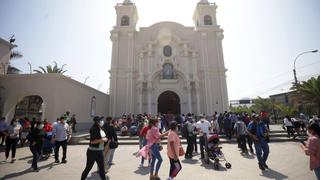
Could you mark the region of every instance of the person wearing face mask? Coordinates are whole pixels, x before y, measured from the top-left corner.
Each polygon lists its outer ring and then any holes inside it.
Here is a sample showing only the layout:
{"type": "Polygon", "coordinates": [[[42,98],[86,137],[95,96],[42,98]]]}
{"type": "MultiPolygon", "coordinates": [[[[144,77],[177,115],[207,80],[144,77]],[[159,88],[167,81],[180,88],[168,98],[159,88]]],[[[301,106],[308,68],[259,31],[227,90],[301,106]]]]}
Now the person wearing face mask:
{"type": "Polygon", "coordinates": [[[309,137],[306,143],[301,144],[301,147],[307,156],[310,156],[310,169],[314,171],[316,176],[318,180],[320,180],[320,128],[318,124],[314,123],[313,123],[308,126],[307,131],[309,137]]]}
{"type": "Polygon", "coordinates": [[[19,135],[21,132],[21,128],[20,124],[18,124],[17,120],[13,119],[10,124],[7,128],[4,133],[7,136],[6,141],[6,149],[5,153],[6,159],[7,162],[9,155],[11,149],[12,151],[12,158],[11,163],[13,163],[16,161],[15,157],[16,153],[16,149],[17,143],[19,139],[19,135]]]}
{"type": "Polygon", "coordinates": [[[67,151],[67,143],[70,138],[70,130],[69,125],[65,122],[65,118],[63,117],[61,117],[59,122],[54,125],[52,133],[53,135],[52,142],[55,142],[55,163],[60,163],[59,158],[59,150],[61,145],[63,150],[63,155],[61,163],[67,163],[66,157],[67,151]]]}
{"type": "Polygon", "coordinates": [[[146,159],[150,159],[149,155],[151,155],[150,172],[150,180],[160,180],[158,173],[160,169],[163,160],[162,159],[160,152],[161,149],[162,151],[162,146],[160,145],[161,141],[161,138],[168,135],[168,132],[166,132],[161,134],[158,127],[159,123],[159,120],[155,118],[150,118],[149,121],[148,129],[146,137],[147,141],[147,144],[140,150],[138,154],[146,159]]]}
{"type": "Polygon", "coordinates": [[[106,137],[110,140],[107,145],[109,147],[105,147],[108,148],[108,149],[105,154],[105,161],[106,165],[105,167],[107,171],[113,164],[113,159],[115,151],[118,146],[118,140],[115,128],[116,124],[116,121],[111,118],[112,117],[107,117],[107,121],[103,128],[106,134],[106,137]]]}
{"type": "Polygon", "coordinates": [[[168,176],[167,180],[173,180],[181,170],[182,168],[181,164],[179,160],[179,156],[183,156],[184,155],[184,151],[181,145],[181,142],[178,133],[178,127],[176,122],[171,122],[170,126],[170,130],[168,134],[168,135],[167,154],[169,158],[170,163],[169,178],[168,176]]]}
{"type": "Polygon", "coordinates": [[[46,134],[44,130],[43,129],[43,124],[39,122],[36,122],[31,128],[31,130],[27,138],[30,143],[29,145],[30,151],[31,151],[33,156],[32,165],[33,170],[38,171],[38,168],[37,163],[42,150],[43,140],[46,134]]]}
{"type": "Polygon", "coordinates": [[[97,163],[98,167],[98,169],[101,180],[106,180],[104,162],[104,154],[103,156],[104,145],[108,140],[102,127],[104,125],[104,121],[102,121],[103,117],[99,117],[97,116],[93,118],[94,123],[90,130],[90,141],[89,146],[87,150],[87,159],[86,166],[81,176],[81,180],[85,180],[86,179],[88,174],[92,168],[95,162],[97,163]]]}
{"type": "Polygon", "coordinates": [[[247,133],[252,139],[254,143],[255,151],[256,149],[256,154],[258,161],[259,168],[262,170],[265,170],[265,168],[269,168],[266,163],[269,154],[268,137],[268,130],[264,123],[261,121],[258,115],[254,114],[253,117],[253,121],[249,123],[249,124],[247,128],[247,133]]]}

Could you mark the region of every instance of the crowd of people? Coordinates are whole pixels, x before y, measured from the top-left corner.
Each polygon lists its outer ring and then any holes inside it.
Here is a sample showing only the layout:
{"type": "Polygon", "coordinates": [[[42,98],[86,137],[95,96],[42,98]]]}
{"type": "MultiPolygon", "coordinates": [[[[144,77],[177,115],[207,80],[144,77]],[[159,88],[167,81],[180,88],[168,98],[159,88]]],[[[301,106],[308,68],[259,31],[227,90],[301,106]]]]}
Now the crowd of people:
{"type": "MultiPolygon", "coordinates": [[[[123,114],[121,118],[115,119],[109,117],[105,118],[97,116],[93,118],[93,124],[90,130],[90,142],[86,153],[87,157],[86,166],[81,175],[82,180],[86,179],[95,162],[97,163],[99,175],[102,180],[106,179],[106,174],[113,164],[113,158],[116,150],[119,144],[118,139],[118,135],[124,135],[139,136],[139,150],[136,154],[141,158],[138,168],[143,168],[147,160],[150,173],[150,180],[156,180],[160,179],[159,174],[163,160],[160,152],[163,150],[161,139],[167,137],[167,144],[166,154],[170,163],[170,167],[167,180],[173,180],[182,169],[180,158],[191,159],[200,153],[200,159],[204,159],[207,152],[207,137],[211,134],[215,134],[228,140],[236,138],[237,142],[237,146],[243,154],[249,154],[257,156],[258,166],[261,170],[269,169],[267,162],[270,151],[269,144],[270,120],[266,112],[239,113],[229,112],[219,113],[215,112],[211,117],[203,114],[197,116],[191,113],[179,115],[167,114],[160,114],[153,116],[149,114],[129,115],[123,114]],[[180,137],[185,138],[187,142],[186,152],[181,145],[180,137]]],[[[62,147],[62,156],[61,163],[67,163],[67,145],[72,133],[75,129],[76,120],[74,115],[70,117],[70,113],[68,112],[51,124],[47,120],[41,121],[34,119],[30,121],[28,118],[20,119],[13,119],[8,126],[3,117],[0,122],[0,128],[1,146],[5,141],[6,149],[5,156],[8,161],[10,150],[11,152],[11,163],[15,162],[16,147],[19,141],[22,147],[27,143],[33,156],[32,169],[38,171],[37,163],[40,159],[48,157],[54,148],[54,153],[55,163],[60,163],[59,154],[60,147],[62,147]]],[[[320,120],[319,116],[314,116],[309,121],[304,120],[302,115],[296,118],[291,118],[287,115],[283,120],[283,126],[287,131],[289,136],[296,136],[303,132],[308,133],[309,137],[307,142],[302,144],[301,147],[310,158],[310,169],[314,171],[319,179],[320,165],[320,145],[319,132],[320,120]]]]}
{"type": "Polygon", "coordinates": [[[33,117],[31,121],[28,117],[20,118],[13,118],[8,124],[3,116],[0,121],[0,128],[1,146],[5,145],[5,158],[7,162],[15,163],[16,159],[16,155],[17,147],[20,143],[21,148],[28,144],[29,148],[33,156],[32,164],[31,168],[35,171],[39,171],[37,164],[39,160],[46,160],[54,151],[55,163],[60,163],[59,156],[59,150],[62,146],[63,154],[61,163],[67,163],[66,157],[67,153],[67,144],[71,137],[72,130],[75,130],[75,126],[76,122],[75,115],[70,116],[70,112],[67,112],[59,118],[52,124],[46,119],[42,121],[39,119],[33,117]],[[11,160],[8,159],[11,151],[11,160]]]}

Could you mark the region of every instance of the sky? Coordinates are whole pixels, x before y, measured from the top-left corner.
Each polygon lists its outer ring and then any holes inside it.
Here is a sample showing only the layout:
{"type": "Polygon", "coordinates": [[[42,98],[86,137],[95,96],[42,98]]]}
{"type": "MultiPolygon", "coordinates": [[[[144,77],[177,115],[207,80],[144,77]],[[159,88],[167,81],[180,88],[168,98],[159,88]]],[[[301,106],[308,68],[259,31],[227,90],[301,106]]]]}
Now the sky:
{"type": "MultiPolygon", "coordinates": [[[[218,5],[217,14],[218,23],[224,31],[223,49],[225,65],[228,70],[226,74],[229,100],[234,100],[246,98],[253,98],[259,96],[265,97],[269,95],[288,91],[293,80],[292,72],[294,59],[299,53],[320,48],[320,0],[216,0],[209,2],[214,2],[218,5]]],[[[51,64],[55,61],[60,65],[66,64],[65,69],[69,70],[64,74],[82,83],[88,77],[86,84],[103,92],[108,92],[109,86],[109,75],[108,70],[110,70],[112,45],[110,39],[110,32],[116,22],[116,15],[114,6],[123,0],[57,0],[53,1],[47,0],[0,0],[0,37],[8,40],[13,33],[16,38],[17,49],[23,54],[23,58],[11,61],[12,65],[20,69],[24,73],[30,73],[28,62],[32,64],[32,69],[51,64]]],[[[137,6],[139,17],[137,28],[150,26],[155,23],[163,21],[173,21],[186,26],[194,26],[192,18],[198,0],[132,0],[137,6]]],[[[297,61],[296,66],[298,80],[304,80],[320,74],[320,52],[302,55],[297,61]]]]}

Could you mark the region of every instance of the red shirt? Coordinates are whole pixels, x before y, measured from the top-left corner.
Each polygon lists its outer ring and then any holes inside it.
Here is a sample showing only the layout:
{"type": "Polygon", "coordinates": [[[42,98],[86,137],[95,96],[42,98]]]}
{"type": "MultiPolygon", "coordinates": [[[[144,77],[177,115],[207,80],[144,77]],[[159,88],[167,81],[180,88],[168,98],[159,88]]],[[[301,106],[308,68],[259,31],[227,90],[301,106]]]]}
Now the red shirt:
{"type": "Polygon", "coordinates": [[[52,125],[50,123],[46,123],[45,122],[44,127],[45,132],[51,132],[53,129],[52,125]]]}
{"type": "Polygon", "coordinates": [[[148,126],[144,126],[141,130],[139,134],[141,136],[146,137],[146,135],[148,130],[148,126]]]}

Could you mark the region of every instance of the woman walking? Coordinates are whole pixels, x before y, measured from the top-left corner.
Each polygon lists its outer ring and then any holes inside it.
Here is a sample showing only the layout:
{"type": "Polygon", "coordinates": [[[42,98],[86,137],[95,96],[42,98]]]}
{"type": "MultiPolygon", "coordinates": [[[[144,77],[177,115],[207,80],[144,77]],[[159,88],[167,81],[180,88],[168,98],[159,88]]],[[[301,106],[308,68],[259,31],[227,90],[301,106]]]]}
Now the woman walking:
{"type": "Polygon", "coordinates": [[[160,152],[162,150],[162,146],[160,145],[161,139],[161,138],[165,136],[169,133],[167,132],[161,134],[158,127],[159,125],[159,120],[157,119],[151,118],[149,121],[149,126],[148,124],[149,129],[146,136],[147,141],[147,145],[142,148],[139,152],[139,154],[145,158],[149,158],[149,154],[151,154],[150,174],[150,180],[160,180],[158,173],[161,166],[163,160],[162,159],[160,152]]]}
{"type": "Polygon", "coordinates": [[[310,156],[310,169],[314,171],[316,176],[318,180],[320,180],[320,128],[318,124],[314,123],[313,123],[307,128],[309,136],[308,140],[306,144],[302,144],[301,147],[304,151],[307,156],[310,156]]]}
{"type": "Polygon", "coordinates": [[[169,158],[170,162],[169,178],[166,179],[169,180],[173,180],[181,170],[182,168],[181,164],[179,160],[179,156],[183,156],[184,155],[184,151],[181,145],[179,135],[178,137],[177,131],[178,133],[177,123],[175,122],[171,122],[170,126],[170,130],[168,134],[168,135],[167,154],[169,158]]]}
{"type": "Polygon", "coordinates": [[[7,128],[8,129],[4,132],[7,137],[6,140],[6,153],[5,151],[6,160],[7,162],[9,155],[11,149],[12,153],[12,158],[11,163],[14,163],[16,161],[15,157],[16,153],[16,149],[17,143],[19,139],[19,135],[21,132],[21,127],[18,123],[17,120],[13,119],[10,124],[7,128]]]}
{"type": "Polygon", "coordinates": [[[37,163],[42,150],[43,140],[46,134],[44,130],[43,129],[43,124],[39,123],[41,122],[36,122],[31,128],[31,130],[27,138],[30,143],[29,147],[31,152],[32,152],[33,157],[32,164],[31,168],[32,167],[34,171],[38,171],[38,168],[37,163]]]}
{"type": "Polygon", "coordinates": [[[93,118],[94,123],[90,130],[90,142],[89,147],[87,150],[87,159],[86,166],[81,176],[81,180],[85,180],[86,179],[88,174],[92,168],[95,162],[97,163],[101,180],[106,180],[104,164],[104,158],[103,153],[104,147],[104,143],[107,142],[107,139],[103,130],[102,131],[102,127],[104,124],[103,117],[99,117],[97,116],[93,118]]]}

